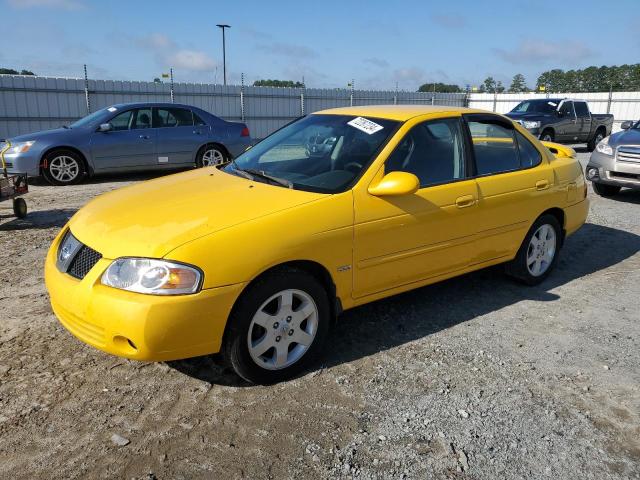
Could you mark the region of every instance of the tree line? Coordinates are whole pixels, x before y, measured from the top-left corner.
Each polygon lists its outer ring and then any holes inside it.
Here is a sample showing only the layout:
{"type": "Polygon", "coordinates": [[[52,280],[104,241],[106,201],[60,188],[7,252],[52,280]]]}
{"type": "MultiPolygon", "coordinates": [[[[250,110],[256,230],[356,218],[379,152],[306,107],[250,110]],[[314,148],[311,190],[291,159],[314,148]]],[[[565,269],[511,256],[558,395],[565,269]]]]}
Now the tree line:
{"type": "Polygon", "coordinates": [[[35,76],[35,73],[31,71],[22,69],[24,70],[19,71],[14,69],[8,68],[4,68],[0,67],[0,74],[19,75],[24,75],[35,76]]]}

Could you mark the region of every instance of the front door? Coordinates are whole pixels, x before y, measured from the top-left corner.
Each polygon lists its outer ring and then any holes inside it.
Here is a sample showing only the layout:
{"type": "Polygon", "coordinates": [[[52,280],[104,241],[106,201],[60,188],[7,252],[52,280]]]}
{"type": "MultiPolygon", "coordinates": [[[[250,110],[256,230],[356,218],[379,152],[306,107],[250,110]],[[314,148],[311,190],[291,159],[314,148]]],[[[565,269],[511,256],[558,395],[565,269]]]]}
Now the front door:
{"type": "Polygon", "coordinates": [[[117,114],[108,122],[112,125],[112,130],[105,132],[93,132],[91,139],[91,148],[95,171],[106,171],[116,169],[153,166],[155,146],[155,131],[151,127],[151,108],[146,108],[128,110],[117,114]]]}
{"type": "Polygon", "coordinates": [[[579,137],[580,129],[574,108],[574,102],[569,100],[567,101],[563,101],[559,107],[560,118],[556,128],[556,140],[563,142],[576,142],[579,137]]]}
{"type": "Polygon", "coordinates": [[[404,137],[382,167],[385,173],[403,171],[416,174],[422,187],[414,194],[394,197],[377,197],[368,193],[366,188],[354,190],[355,221],[354,236],[354,298],[362,297],[393,288],[404,286],[466,268],[473,254],[473,234],[476,229],[477,189],[475,181],[467,178],[467,159],[463,128],[460,116],[417,123],[404,137]]]}

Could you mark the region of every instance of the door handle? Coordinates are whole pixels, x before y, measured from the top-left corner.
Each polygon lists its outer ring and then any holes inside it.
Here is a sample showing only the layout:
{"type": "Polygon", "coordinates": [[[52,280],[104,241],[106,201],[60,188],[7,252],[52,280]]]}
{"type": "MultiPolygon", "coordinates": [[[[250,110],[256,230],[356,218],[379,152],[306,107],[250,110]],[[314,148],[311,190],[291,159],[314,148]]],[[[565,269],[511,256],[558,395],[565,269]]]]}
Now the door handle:
{"type": "Polygon", "coordinates": [[[476,198],[472,195],[466,195],[464,196],[458,197],[455,202],[457,207],[459,208],[463,208],[468,207],[475,205],[476,201],[476,198]]]}
{"type": "Polygon", "coordinates": [[[149,136],[147,135],[140,135],[139,138],[142,139],[149,139],[149,136]]]}
{"type": "Polygon", "coordinates": [[[195,130],[194,129],[193,134],[200,135],[203,133],[200,131],[195,130]]]}
{"type": "Polygon", "coordinates": [[[537,181],[535,185],[537,190],[544,190],[548,188],[549,188],[549,181],[545,180],[539,180],[541,181],[537,181]]]}

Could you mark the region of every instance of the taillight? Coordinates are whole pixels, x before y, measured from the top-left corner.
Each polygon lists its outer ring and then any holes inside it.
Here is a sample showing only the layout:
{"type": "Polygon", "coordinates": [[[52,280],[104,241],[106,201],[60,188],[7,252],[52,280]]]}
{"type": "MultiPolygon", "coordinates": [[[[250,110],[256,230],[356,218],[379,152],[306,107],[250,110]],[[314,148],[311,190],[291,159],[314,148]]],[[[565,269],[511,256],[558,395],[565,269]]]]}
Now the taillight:
{"type": "Polygon", "coordinates": [[[241,137],[249,137],[250,135],[250,133],[248,127],[245,126],[242,130],[241,133],[241,137]]]}

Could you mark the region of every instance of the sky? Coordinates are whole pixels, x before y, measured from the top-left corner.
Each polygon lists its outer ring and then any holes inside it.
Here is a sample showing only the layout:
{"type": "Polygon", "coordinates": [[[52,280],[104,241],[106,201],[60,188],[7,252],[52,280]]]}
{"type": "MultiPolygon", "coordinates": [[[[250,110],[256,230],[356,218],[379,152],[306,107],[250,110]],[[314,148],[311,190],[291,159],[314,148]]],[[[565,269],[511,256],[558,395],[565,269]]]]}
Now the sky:
{"type": "Polygon", "coordinates": [[[231,24],[226,34],[228,83],[239,84],[243,72],[247,85],[260,78],[305,81],[308,87],[345,88],[353,80],[357,88],[416,90],[422,83],[439,82],[476,86],[489,75],[509,86],[514,73],[522,73],[531,87],[541,72],[553,68],[567,69],[640,62],[640,0],[616,0],[614,8],[599,0],[513,0],[471,1],[385,0],[261,1],[245,0],[173,1],[155,0],[0,0],[3,21],[0,43],[0,67],[31,70],[40,75],[63,77],[83,77],[83,64],[87,64],[90,79],[152,80],[173,67],[175,82],[223,83],[222,38],[218,23],[231,24]]]}

